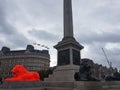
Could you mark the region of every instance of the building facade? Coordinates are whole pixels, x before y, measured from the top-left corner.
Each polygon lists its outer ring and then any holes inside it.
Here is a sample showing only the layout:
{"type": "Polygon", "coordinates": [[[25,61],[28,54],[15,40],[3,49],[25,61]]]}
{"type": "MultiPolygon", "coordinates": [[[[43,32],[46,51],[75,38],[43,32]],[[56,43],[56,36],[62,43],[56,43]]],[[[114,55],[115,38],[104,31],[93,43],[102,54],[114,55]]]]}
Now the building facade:
{"type": "Polygon", "coordinates": [[[33,49],[35,48],[31,45],[27,45],[26,50],[15,50],[13,51],[9,49],[11,48],[6,47],[2,47],[1,51],[0,52],[0,73],[1,77],[5,77],[4,78],[12,76],[11,71],[12,68],[16,65],[21,64],[19,65],[24,65],[28,70],[32,71],[36,71],[45,70],[49,68],[50,64],[50,58],[49,51],[47,50],[39,50],[33,49]]]}

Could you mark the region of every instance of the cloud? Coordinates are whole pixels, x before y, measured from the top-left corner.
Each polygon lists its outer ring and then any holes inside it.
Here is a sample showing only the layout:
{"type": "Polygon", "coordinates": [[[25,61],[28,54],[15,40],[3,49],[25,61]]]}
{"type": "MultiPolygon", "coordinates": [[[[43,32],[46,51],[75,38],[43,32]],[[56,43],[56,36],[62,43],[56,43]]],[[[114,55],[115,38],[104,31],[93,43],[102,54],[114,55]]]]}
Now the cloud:
{"type": "Polygon", "coordinates": [[[87,44],[93,43],[97,42],[95,43],[100,42],[101,44],[104,43],[115,43],[119,42],[120,44],[120,40],[119,37],[120,39],[120,34],[115,32],[106,32],[98,33],[94,31],[95,32],[89,31],[91,32],[85,32],[87,33],[77,35],[77,38],[79,41],[87,44]]]}
{"type": "Polygon", "coordinates": [[[120,8],[119,4],[120,6],[120,1],[117,0],[116,2],[112,0],[111,1],[107,0],[105,2],[104,1],[102,5],[102,2],[98,7],[94,9],[95,10],[91,12],[91,16],[94,17],[91,19],[97,19],[98,21],[107,22],[109,24],[115,24],[113,25],[118,24],[116,25],[120,24],[119,21],[120,23],[120,17],[119,19],[120,13],[120,12],[118,12],[120,8]]]}
{"type": "Polygon", "coordinates": [[[48,32],[44,30],[40,30],[32,29],[33,30],[29,31],[29,34],[34,37],[38,39],[44,40],[47,41],[57,41],[58,40],[58,36],[49,32],[48,32]]]}
{"type": "Polygon", "coordinates": [[[0,0],[0,15],[1,13],[0,18],[0,35],[2,38],[0,40],[2,42],[0,42],[2,46],[0,46],[0,47],[5,46],[9,46],[7,47],[11,46],[15,48],[17,47],[21,47],[25,45],[28,41],[26,37],[18,32],[16,28],[15,28],[13,24],[12,26],[12,24],[8,22],[6,13],[7,11],[5,6],[6,4],[6,2],[2,0],[0,0]]]}
{"type": "Polygon", "coordinates": [[[7,21],[6,17],[5,8],[5,1],[0,0],[0,34],[8,34],[6,35],[12,34],[10,33],[14,31],[13,30],[14,28],[10,25],[9,24],[7,21]]]}

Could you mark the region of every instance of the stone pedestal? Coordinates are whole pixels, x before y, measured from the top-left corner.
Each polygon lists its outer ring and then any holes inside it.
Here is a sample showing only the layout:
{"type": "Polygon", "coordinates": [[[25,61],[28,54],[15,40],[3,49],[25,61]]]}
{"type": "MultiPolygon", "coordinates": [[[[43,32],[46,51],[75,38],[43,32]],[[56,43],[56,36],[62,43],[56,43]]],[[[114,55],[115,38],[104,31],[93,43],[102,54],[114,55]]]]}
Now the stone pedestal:
{"type": "Polygon", "coordinates": [[[75,84],[75,86],[73,90],[102,90],[102,85],[100,81],[78,81],[76,82],[75,82],[74,86],[75,84]]]}
{"type": "Polygon", "coordinates": [[[44,80],[46,81],[75,81],[74,76],[75,72],[78,72],[79,70],[79,66],[75,65],[66,65],[64,66],[58,66],[54,71],[52,75],[48,75],[50,76],[44,80]]]}
{"type": "Polygon", "coordinates": [[[83,81],[75,82],[77,81],[73,82],[61,82],[63,81],[59,82],[61,81],[57,82],[58,81],[54,82],[43,82],[43,84],[47,89],[48,90],[102,90],[101,82],[91,82],[89,81],[90,82],[83,81]]]}

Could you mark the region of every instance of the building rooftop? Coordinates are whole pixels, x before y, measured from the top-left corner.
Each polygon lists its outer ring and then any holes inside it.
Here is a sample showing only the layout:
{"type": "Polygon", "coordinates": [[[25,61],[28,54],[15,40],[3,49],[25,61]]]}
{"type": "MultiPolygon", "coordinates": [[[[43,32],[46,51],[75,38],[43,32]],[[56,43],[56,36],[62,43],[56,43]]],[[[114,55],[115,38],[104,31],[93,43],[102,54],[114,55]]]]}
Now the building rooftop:
{"type": "Polygon", "coordinates": [[[32,54],[42,54],[49,55],[49,51],[47,50],[41,50],[33,49],[35,48],[31,45],[27,45],[26,49],[24,50],[10,50],[10,48],[6,47],[2,47],[1,52],[0,50],[0,55],[12,55],[23,54],[27,54],[25,53],[29,54],[27,53],[32,54]]]}

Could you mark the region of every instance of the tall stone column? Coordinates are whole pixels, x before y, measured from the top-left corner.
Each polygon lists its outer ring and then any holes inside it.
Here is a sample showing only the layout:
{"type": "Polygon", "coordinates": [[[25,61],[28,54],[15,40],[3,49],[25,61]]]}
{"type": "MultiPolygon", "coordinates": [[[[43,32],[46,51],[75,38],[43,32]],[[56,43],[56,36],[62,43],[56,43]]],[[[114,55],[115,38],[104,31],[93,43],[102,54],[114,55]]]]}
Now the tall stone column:
{"type": "Polygon", "coordinates": [[[73,37],[73,25],[72,12],[72,5],[71,0],[64,0],[64,37],[73,37]]]}

